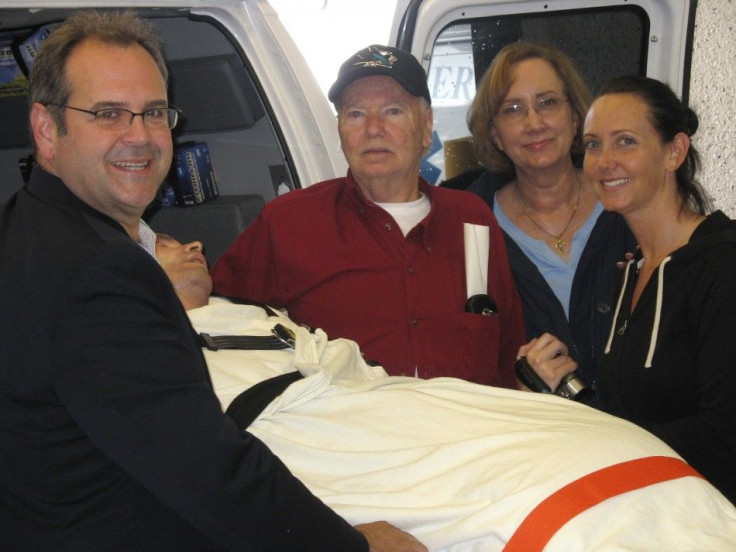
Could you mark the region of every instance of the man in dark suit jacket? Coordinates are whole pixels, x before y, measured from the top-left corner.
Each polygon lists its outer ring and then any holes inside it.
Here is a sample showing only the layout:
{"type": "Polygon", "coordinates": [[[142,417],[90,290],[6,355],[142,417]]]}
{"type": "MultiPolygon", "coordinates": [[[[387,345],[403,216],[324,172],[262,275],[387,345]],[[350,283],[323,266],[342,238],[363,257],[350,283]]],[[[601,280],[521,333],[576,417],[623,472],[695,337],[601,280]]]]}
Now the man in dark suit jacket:
{"type": "Polygon", "coordinates": [[[30,116],[37,162],[28,184],[7,202],[0,215],[0,541],[3,550],[127,550],[144,551],[261,550],[276,551],[427,550],[410,536],[383,522],[352,527],[313,496],[259,440],[242,431],[224,415],[211,388],[204,359],[183,308],[154,254],[155,235],[139,220],[169,168],[172,153],[171,130],[179,114],[167,104],[166,70],[157,40],[149,26],[130,14],[105,16],[90,12],[72,17],[46,40],[34,63],[31,81],[30,116]]]}

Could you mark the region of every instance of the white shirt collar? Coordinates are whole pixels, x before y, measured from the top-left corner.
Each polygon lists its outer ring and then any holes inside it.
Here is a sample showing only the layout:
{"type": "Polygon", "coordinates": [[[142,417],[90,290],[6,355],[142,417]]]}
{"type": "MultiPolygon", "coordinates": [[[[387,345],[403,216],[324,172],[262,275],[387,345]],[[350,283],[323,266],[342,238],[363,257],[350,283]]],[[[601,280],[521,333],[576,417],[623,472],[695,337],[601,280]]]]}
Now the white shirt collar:
{"type": "Polygon", "coordinates": [[[139,240],[138,242],[141,247],[155,259],[158,261],[155,254],[156,234],[143,220],[140,220],[139,225],[139,240]]]}

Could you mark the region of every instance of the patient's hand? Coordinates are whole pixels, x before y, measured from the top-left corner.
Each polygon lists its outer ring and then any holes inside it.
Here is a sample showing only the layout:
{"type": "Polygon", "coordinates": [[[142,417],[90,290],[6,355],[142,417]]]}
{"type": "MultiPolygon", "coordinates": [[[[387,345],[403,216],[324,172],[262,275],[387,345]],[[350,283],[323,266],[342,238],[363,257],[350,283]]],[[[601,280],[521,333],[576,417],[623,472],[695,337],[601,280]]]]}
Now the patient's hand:
{"type": "Polygon", "coordinates": [[[370,523],[357,525],[354,527],[365,536],[369,544],[369,548],[370,552],[428,552],[427,548],[411,535],[403,531],[384,521],[370,523]]]}

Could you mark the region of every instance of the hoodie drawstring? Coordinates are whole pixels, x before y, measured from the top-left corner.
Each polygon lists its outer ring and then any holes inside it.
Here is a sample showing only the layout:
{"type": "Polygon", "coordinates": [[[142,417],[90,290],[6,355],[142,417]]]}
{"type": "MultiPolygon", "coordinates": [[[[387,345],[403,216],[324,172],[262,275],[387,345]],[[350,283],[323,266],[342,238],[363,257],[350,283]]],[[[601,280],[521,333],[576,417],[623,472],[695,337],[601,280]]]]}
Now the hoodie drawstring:
{"type": "MultiPolygon", "coordinates": [[[[644,368],[651,368],[653,358],[657,342],[658,334],[661,318],[661,314],[663,298],[664,276],[664,267],[670,261],[672,257],[668,255],[661,263],[658,270],[657,293],[654,318],[648,353],[645,361],[644,368]]],[[[624,296],[626,292],[631,267],[635,261],[631,259],[627,264],[625,271],[620,293],[618,299],[608,340],[604,351],[604,355],[610,352],[613,339],[617,327],[619,314],[624,296]]]]}
{"type": "Polygon", "coordinates": [[[670,261],[672,257],[668,256],[660,264],[658,273],[657,292],[656,307],[651,337],[649,350],[644,367],[647,368],[651,367],[654,353],[656,346],[661,315],[663,297],[664,275],[664,266],[670,261]]]}

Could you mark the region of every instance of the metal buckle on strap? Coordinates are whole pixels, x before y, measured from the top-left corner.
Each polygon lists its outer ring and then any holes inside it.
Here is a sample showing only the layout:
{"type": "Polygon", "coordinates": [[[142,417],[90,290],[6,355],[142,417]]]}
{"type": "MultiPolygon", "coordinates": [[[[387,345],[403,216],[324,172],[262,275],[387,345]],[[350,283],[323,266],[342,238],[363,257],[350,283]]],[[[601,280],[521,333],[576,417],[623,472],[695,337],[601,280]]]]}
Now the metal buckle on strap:
{"type": "Polygon", "coordinates": [[[271,332],[274,336],[285,344],[289,347],[294,348],[295,346],[295,333],[290,329],[286,327],[281,324],[276,324],[271,332]]]}

